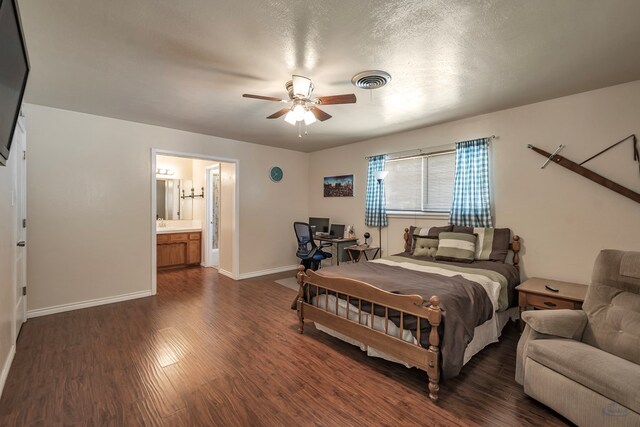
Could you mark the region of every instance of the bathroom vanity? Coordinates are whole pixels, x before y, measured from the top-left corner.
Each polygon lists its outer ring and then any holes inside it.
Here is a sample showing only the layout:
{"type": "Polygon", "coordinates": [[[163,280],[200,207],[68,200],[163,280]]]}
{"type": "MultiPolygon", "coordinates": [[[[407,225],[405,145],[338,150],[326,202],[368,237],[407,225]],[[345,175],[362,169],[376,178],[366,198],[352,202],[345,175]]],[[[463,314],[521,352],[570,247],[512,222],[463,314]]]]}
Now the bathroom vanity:
{"type": "MultiPolygon", "coordinates": [[[[156,238],[157,244],[157,268],[160,269],[180,267],[184,267],[192,265],[200,265],[202,258],[202,232],[201,228],[194,225],[184,224],[177,225],[171,224],[164,226],[158,226],[156,238]]],[[[186,221],[179,221],[182,223],[188,222],[186,221]]]]}

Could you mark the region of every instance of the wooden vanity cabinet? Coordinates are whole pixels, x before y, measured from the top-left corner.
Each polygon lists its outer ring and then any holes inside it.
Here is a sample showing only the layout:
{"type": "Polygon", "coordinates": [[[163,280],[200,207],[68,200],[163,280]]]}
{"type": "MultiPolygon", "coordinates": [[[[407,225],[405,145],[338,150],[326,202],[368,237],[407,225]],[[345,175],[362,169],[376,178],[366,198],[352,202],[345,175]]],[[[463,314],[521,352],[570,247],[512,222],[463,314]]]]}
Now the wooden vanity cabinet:
{"type": "Polygon", "coordinates": [[[179,233],[157,234],[157,269],[183,267],[191,265],[199,265],[201,262],[201,232],[183,232],[179,233]]]}

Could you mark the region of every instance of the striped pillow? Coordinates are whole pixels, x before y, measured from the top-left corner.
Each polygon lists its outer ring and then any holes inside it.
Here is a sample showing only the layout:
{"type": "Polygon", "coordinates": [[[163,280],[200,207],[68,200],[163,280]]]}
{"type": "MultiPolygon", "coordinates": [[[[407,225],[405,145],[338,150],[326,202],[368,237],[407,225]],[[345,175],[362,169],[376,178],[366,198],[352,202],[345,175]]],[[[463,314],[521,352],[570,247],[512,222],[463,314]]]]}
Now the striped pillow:
{"type": "Polygon", "coordinates": [[[476,253],[475,260],[486,260],[504,262],[508,254],[511,231],[509,228],[478,228],[455,226],[452,231],[462,233],[473,234],[477,234],[476,253]]]}
{"type": "Polygon", "coordinates": [[[473,231],[478,236],[476,250],[476,260],[487,260],[504,262],[508,254],[511,230],[507,228],[474,228],[473,231]]]}
{"type": "Polygon", "coordinates": [[[439,238],[438,249],[435,258],[437,260],[461,262],[470,263],[474,261],[476,250],[476,235],[465,233],[445,232],[441,232],[439,238]]]}

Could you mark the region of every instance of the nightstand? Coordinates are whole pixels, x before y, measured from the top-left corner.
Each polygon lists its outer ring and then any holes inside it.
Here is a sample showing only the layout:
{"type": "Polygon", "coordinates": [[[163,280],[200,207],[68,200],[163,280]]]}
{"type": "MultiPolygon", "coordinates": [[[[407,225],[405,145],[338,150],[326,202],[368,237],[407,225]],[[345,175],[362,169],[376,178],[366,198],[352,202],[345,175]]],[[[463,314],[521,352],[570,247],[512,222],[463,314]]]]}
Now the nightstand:
{"type": "MultiPolygon", "coordinates": [[[[587,285],[559,281],[539,278],[530,278],[515,288],[519,291],[519,308],[520,314],[529,307],[536,309],[581,309],[588,287],[587,285]],[[557,289],[559,292],[554,292],[545,288],[545,284],[557,289]]],[[[520,329],[524,330],[524,323],[520,319],[520,329]]]]}

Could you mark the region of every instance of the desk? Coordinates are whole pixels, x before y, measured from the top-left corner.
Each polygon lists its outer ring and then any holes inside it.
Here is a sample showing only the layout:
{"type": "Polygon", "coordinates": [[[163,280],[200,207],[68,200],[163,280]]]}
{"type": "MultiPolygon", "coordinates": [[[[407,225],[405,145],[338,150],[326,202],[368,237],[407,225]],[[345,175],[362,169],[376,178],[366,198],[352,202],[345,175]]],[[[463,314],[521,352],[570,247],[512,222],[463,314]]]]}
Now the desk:
{"type": "Polygon", "coordinates": [[[366,251],[373,251],[373,255],[371,259],[373,260],[379,253],[381,247],[374,247],[366,245],[358,245],[354,246],[350,246],[345,248],[352,262],[359,262],[363,255],[368,262],[369,258],[366,251]]]}
{"type": "Polygon", "coordinates": [[[353,245],[357,243],[357,238],[330,238],[332,237],[314,235],[314,239],[321,242],[331,243],[336,249],[336,265],[339,265],[341,260],[344,261],[350,260],[347,258],[345,258],[345,254],[344,247],[353,245]]]}

